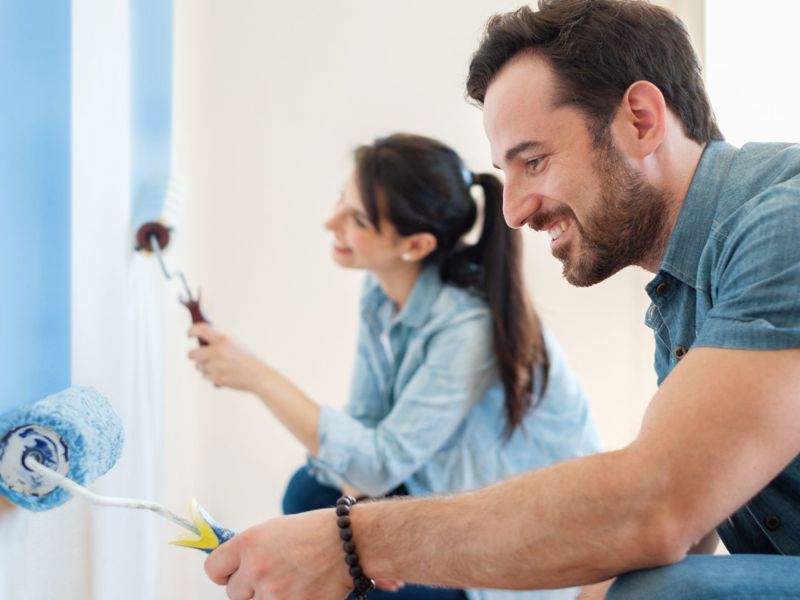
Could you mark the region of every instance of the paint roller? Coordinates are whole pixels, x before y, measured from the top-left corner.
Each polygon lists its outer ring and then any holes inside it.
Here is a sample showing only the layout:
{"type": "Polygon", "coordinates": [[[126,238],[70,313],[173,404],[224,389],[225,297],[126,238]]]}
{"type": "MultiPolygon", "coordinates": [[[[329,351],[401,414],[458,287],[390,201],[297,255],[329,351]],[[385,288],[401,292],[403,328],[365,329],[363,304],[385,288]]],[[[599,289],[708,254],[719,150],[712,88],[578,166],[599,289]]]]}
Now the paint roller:
{"type": "Polygon", "coordinates": [[[195,499],[191,506],[191,522],[156,503],[142,500],[102,496],[95,494],[84,487],[111,469],[120,455],[124,438],[121,422],[106,398],[92,388],[76,386],[52,395],[24,408],[0,416],[0,493],[19,506],[37,512],[60,506],[68,500],[70,495],[80,496],[97,505],[149,510],[183,527],[189,534],[171,543],[209,552],[234,536],[234,532],[218,524],[195,499]]]}
{"type": "Polygon", "coordinates": [[[85,387],[73,387],[0,417],[0,492],[16,504],[33,511],[42,511],[61,505],[70,498],[67,493],[29,468],[28,464],[33,460],[62,475],[67,475],[78,484],[88,484],[108,471],[116,462],[121,452],[124,437],[120,420],[106,399],[94,389],[85,387]]]}
{"type": "MultiPolygon", "coordinates": [[[[193,323],[208,322],[200,306],[200,294],[194,296],[183,272],[179,270],[171,271],[167,268],[163,255],[171,240],[174,224],[184,194],[181,186],[173,178],[166,186],[166,191],[162,194],[156,189],[145,189],[136,205],[132,219],[136,250],[154,254],[166,279],[170,280],[177,278],[180,282],[186,296],[179,301],[189,310],[193,323]]],[[[199,339],[200,345],[208,345],[205,340],[199,339]]]]}

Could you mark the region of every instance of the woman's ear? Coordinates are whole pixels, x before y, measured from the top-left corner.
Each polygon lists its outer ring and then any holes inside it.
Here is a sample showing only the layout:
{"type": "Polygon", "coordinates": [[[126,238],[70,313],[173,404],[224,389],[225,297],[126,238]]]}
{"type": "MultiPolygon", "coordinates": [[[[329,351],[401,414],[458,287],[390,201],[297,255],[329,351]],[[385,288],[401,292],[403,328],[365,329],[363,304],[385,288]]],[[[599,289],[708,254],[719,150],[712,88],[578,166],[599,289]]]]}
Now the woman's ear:
{"type": "Polygon", "coordinates": [[[631,84],[625,93],[619,110],[615,118],[616,140],[629,154],[641,159],[653,153],[662,143],[666,135],[667,123],[667,106],[661,90],[651,82],[645,81],[638,81],[631,84]]]}
{"type": "Polygon", "coordinates": [[[412,262],[421,261],[434,252],[437,246],[437,242],[436,238],[433,234],[426,232],[406,236],[402,239],[401,248],[401,258],[407,262],[412,262]]]}

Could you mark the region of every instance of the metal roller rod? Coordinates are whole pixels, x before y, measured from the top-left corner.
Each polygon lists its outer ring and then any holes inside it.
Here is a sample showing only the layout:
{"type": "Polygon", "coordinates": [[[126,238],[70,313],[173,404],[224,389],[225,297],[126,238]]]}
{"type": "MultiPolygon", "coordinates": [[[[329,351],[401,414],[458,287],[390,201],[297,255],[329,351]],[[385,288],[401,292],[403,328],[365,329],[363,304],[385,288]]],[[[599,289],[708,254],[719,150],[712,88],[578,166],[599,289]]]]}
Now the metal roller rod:
{"type": "Polygon", "coordinates": [[[174,513],[165,507],[155,502],[138,499],[102,496],[94,493],[77,483],[39,463],[32,455],[25,459],[24,466],[40,475],[52,484],[62,488],[74,496],[79,496],[96,505],[114,507],[149,510],[200,536],[199,530],[189,521],[174,513]]]}
{"type": "Polygon", "coordinates": [[[157,258],[163,273],[168,280],[178,277],[180,280],[187,296],[188,300],[193,302],[194,298],[183,271],[176,271],[171,273],[167,268],[162,254],[162,250],[159,244],[157,235],[151,234],[149,238],[151,243],[151,246],[157,258]]]}

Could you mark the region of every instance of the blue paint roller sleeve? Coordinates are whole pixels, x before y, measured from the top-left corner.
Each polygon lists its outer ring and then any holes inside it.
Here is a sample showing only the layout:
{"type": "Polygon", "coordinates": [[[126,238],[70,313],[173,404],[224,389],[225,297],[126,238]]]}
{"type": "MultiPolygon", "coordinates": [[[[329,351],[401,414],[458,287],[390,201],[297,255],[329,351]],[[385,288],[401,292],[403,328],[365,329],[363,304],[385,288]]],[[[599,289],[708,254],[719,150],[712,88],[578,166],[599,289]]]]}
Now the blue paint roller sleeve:
{"type": "Polygon", "coordinates": [[[68,493],[48,482],[25,466],[25,460],[31,458],[83,485],[87,485],[108,471],[120,457],[124,436],[121,422],[106,398],[91,387],[71,387],[28,406],[0,416],[0,493],[16,504],[33,511],[41,511],[56,507],[70,499],[68,493]]]}

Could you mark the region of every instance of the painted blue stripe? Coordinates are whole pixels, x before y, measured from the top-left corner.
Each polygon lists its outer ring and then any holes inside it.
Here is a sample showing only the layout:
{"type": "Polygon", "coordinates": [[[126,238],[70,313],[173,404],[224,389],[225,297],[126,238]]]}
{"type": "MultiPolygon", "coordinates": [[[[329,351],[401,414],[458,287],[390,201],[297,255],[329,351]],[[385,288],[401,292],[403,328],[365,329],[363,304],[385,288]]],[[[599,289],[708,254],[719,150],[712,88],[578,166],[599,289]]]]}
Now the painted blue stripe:
{"type": "Polygon", "coordinates": [[[163,205],[166,186],[170,175],[171,157],[173,8],[172,0],[138,0],[130,3],[131,21],[132,122],[131,127],[131,196],[134,214],[143,205],[156,208],[154,216],[158,216],[163,205]]]}
{"type": "Polygon", "coordinates": [[[37,400],[71,385],[71,323],[70,220],[71,2],[63,0],[28,2],[12,0],[0,0],[0,188],[0,414],[37,400]]]}

